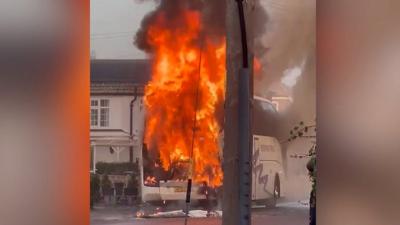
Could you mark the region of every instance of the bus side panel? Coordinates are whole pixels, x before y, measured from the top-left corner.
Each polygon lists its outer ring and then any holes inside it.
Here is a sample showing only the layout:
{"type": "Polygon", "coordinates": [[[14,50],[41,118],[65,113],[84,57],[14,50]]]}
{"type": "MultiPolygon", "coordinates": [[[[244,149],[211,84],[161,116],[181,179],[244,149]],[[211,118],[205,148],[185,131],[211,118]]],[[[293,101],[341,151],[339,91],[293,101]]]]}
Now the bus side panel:
{"type": "Polygon", "coordinates": [[[253,172],[252,176],[253,180],[253,187],[252,200],[261,200],[268,199],[273,197],[274,184],[275,178],[275,174],[281,173],[282,169],[282,164],[281,149],[279,144],[275,138],[266,136],[256,136],[255,134],[253,147],[253,172]]]}
{"type": "Polygon", "coordinates": [[[269,169],[271,166],[269,162],[265,161],[266,157],[261,148],[265,144],[262,142],[265,142],[264,137],[258,136],[254,136],[253,143],[253,162],[252,183],[253,187],[252,188],[252,200],[260,200],[267,199],[271,197],[272,189],[273,188],[271,184],[270,179],[269,169]]]}
{"type": "Polygon", "coordinates": [[[159,187],[151,187],[143,185],[142,184],[141,193],[142,201],[144,202],[161,201],[161,198],[160,191],[159,187]]]}

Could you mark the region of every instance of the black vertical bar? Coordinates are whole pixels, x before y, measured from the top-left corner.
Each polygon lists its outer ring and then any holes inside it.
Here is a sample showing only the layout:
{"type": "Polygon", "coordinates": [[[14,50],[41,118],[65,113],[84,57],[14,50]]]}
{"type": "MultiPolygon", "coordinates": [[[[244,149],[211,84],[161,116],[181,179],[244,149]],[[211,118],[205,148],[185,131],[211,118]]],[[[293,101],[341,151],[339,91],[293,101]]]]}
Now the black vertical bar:
{"type": "Polygon", "coordinates": [[[248,68],[249,67],[248,58],[247,36],[246,33],[246,26],[244,14],[243,4],[243,0],[236,0],[238,5],[239,16],[240,28],[241,34],[242,48],[243,66],[244,68],[248,68]]]}
{"type": "Polygon", "coordinates": [[[186,203],[190,203],[191,194],[192,180],[193,179],[188,179],[187,187],[186,198],[186,203]]]}

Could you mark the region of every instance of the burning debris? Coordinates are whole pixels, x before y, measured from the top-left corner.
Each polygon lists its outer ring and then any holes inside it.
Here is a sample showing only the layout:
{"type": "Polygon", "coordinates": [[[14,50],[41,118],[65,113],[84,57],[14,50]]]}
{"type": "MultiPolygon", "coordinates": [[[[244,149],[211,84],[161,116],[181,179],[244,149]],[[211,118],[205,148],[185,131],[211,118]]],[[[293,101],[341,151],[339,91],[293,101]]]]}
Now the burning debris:
{"type": "Polygon", "coordinates": [[[136,212],[136,218],[141,218],[145,217],[145,212],[142,210],[140,210],[136,212]]]}
{"type": "Polygon", "coordinates": [[[188,216],[192,218],[196,218],[217,217],[221,217],[222,215],[222,211],[215,211],[209,212],[202,210],[191,210],[188,215],[182,210],[164,211],[166,212],[158,211],[156,210],[155,212],[147,214],[142,210],[139,210],[136,214],[136,218],[171,218],[184,217],[188,216]]]}
{"type": "Polygon", "coordinates": [[[138,47],[148,52],[152,58],[152,79],[145,88],[145,104],[147,108],[146,130],[144,138],[149,150],[155,157],[159,156],[162,168],[166,171],[171,171],[171,179],[176,180],[191,174],[194,181],[199,183],[205,181],[212,186],[222,186],[222,172],[219,155],[220,147],[218,140],[222,126],[222,122],[225,82],[225,44],[224,19],[216,19],[224,14],[224,1],[174,0],[165,0],[159,2],[157,9],[149,14],[142,22],[142,26],[136,36],[135,42],[138,47]]]}
{"type": "Polygon", "coordinates": [[[152,176],[147,176],[145,179],[144,184],[147,186],[155,186],[157,183],[156,177],[152,176]]]}

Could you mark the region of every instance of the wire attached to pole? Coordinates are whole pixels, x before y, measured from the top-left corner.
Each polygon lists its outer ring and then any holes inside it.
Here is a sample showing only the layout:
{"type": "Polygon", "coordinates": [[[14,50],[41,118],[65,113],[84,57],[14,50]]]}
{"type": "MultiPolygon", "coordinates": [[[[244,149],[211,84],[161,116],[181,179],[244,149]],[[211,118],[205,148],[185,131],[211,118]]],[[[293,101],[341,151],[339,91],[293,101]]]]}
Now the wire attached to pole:
{"type": "Polygon", "coordinates": [[[250,101],[253,97],[252,88],[251,70],[249,68],[249,57],[247,41],[246,26],[245,16],[243,4],[243,0],[236,0],[238,7],[242,49],[242,54],[243,68],[239,68],[238,95],[238,118],[239,138],[238,143],[239,147],[238,149],[239,160],[238,164],[239,176],[238,180],[239,186],[239,195],[238,224],[243,225],[251,225],[251,161],[252,155],[251,151],[252,147],[251,115],[250,101]]]}
{"type": "Polygon", "coordinates": [[[236,0],[238,6],[238,10],[240,27],[241,36],[242,48],[242,54],[243,68],[249,68],[248,55],[247,37],[246,30],[246,24],[245,20],[243,4],[243,0],[236,0]]]}
{"type": "Polygon", "coordinates": [[[195,108],[193,124],[192,133],[192,137],[191,148],[189,156],[189,164],[190,162],[189,169],[189,176],[187,185],[186,200],[186,210],[185,223],[183,224],[187,225],[187,221],[189,216],[190,207],[191,191],[192,185],[193,169],[193,157],[195,141],[195,137],[197,122],[197,113],[199,102],[199,91],[200,87],[201,69],[202,56],[203,44],[204,39],[201,39],[200,46],[199,62],[198,67],[198,75],[196,92],[195,97],[195,108]]]}

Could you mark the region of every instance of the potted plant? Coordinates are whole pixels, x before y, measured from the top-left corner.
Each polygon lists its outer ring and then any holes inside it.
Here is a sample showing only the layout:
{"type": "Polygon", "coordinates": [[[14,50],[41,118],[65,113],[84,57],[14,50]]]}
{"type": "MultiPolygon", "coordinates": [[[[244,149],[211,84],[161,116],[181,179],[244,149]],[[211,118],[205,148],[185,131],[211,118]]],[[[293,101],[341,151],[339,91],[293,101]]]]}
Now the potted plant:
{"type": "Polygon", "coordinates": [[[113,196],[113,191],[112,184],[107,174],[106,173],[103,177],[101,184],[102,192],[102,193],[107,204],[110,202],[110,198],[112,194],[113,196]]]}
{"type": "Polygon", "coordinates": [[[100,180],[98,175],[96,174],[91,174],[90,177],[90,208],[93,209],[94,203],[96,203],[98,201],[100,194],[100,180]]]}
{"type": "Polygon", "coordinates": [[[132,204],[133,200],[136,199],[138,192],[138,181],[135,175],[131,175],[129,180],[128,181],[127,188],[125,190],[125,195],[127,196],[129,204],[132,204]]]}

